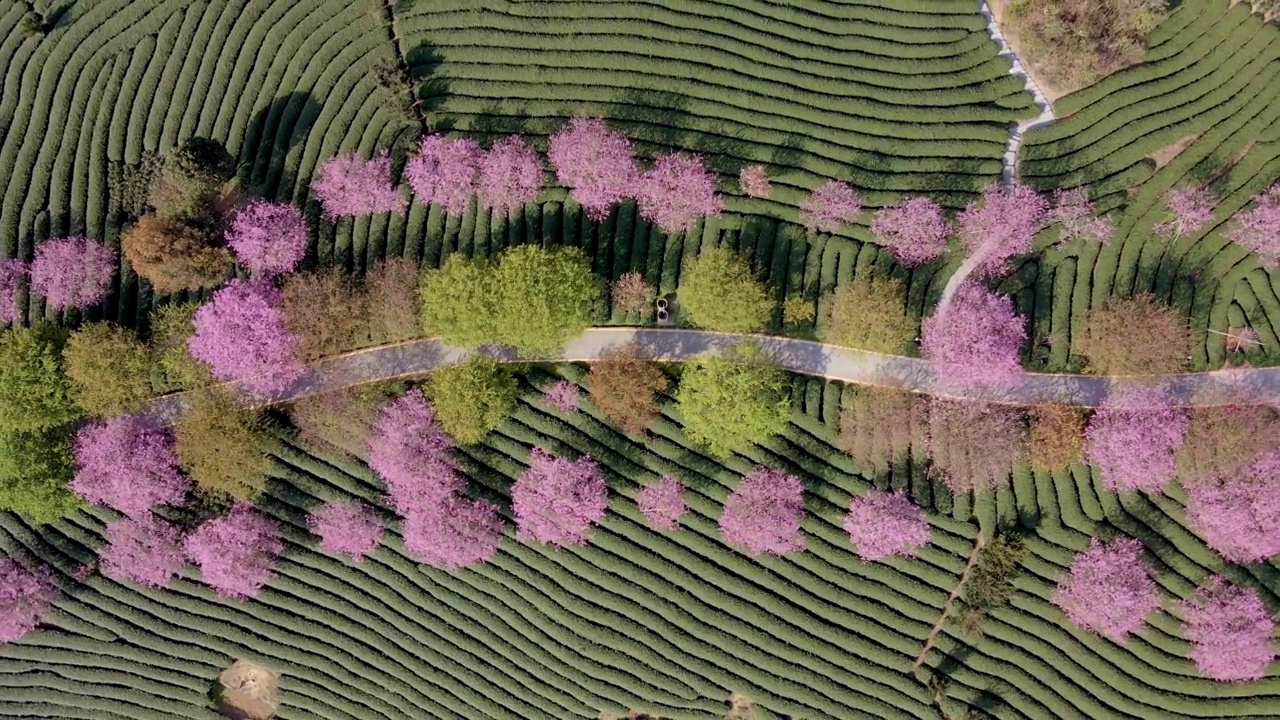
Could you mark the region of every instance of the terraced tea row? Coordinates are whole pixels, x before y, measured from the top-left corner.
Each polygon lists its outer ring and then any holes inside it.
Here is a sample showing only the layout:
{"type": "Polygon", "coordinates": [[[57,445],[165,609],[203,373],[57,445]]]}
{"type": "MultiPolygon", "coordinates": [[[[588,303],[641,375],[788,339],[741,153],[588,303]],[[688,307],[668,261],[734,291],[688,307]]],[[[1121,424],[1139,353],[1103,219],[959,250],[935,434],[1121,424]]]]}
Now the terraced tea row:
{"type": "MultiPolygon", "coordinates": [[[[464,450],[473,491],[506,507],[509,483],[523,470],[529,447],[593,455],[604,465],[614,500],[607,520],[586,547],[555,551],[505,538],[495,562],[453,575],[415,565],[395,540],[358,566],[319,555],[303,525],[303,515],[321,501],[341,497],[379,503],[381,485],[364,465],[287,445],[263,506],[286,525],[287,550],[275,578],[251,605],[219,600],[187,575],[164,595],[92,576],[50,618],[48,628],[0,650],[0,715],[52,714],[61,717],[198,717],[208,682],[231,657],[248,656],[283,670],[281,717],[402,717],[407,707],[434,717],[591,717],[600,709],[637,706],[675,717],[706,717],[718,711],[730,689],[754,698],[758,711],[804,717],[935,717],[934,694],[909,674],[911,663],[965,561],[977,530],[1033,526],[1028,558],[1012,606],[993,613],[981,644],[946,626],[925,666],[949,678],[940,702],[952,715],[978,706],[998,717],[1273,717],[1280,688],[1274,677],[1232,689],[1197,677],[1174,619],[1163,613],[1123,647],[1079,631],[1048,600],[1056,576],[1095,533],[1111,526],[1144,539],[1160,558],[1158,581],[1170,595],[1185,597],[1207,573],[1223,571],[1222,561],[1184,528],[1178,500],[1115,499],[1079,467],[1054,477],[1020,470],[1011,488],[978,498],[956,497],[912,462],[873,482],[832,445],[844,387],[807,378],[793,379],[793,421],[783,436],[721,465],[690,448],[669,408],[642,444],[617,434],[589,403],[574,416],[547,414],[538,397],[555,379],[536,369],[525,375],[517,412],[485,444],[464,450]],[[759,463],[797,474],[806,481],[806,552],[761,563],[725,547],[715,524],[723,502],[739,475],[759,463]],[[905,489],[930,512],[933,540],[917,561],[859,562],[840,524],[849,497],[872,485],[905,489]],[[648,530],[632,499],[640,486],[668,472],[684,479],[691,512],[676,534],[648,530]]],[[[106,517],[93,512],[35,531],[9,515],[0,521],[0,548],[35,554],[68,576],[92,558],[106,517]]],[[[1226,568],[1227,575],[1277,601],[1274,565],[1226,568]]],[[[580,379],[583,370],[563,365],[565,376],[580,379]]]]}

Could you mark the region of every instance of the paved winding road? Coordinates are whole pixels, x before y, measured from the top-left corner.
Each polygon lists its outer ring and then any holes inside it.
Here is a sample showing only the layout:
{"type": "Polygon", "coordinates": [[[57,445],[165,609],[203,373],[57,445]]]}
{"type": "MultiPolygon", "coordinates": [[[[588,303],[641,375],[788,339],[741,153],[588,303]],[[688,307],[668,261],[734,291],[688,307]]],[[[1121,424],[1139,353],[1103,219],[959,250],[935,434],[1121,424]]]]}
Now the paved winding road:
{"type": "MultiPolygon", "coordinates": [[[[601,327],[589,329],[566,346],[556,361],[594,361],[611,349],[634,341],[656,360],[681,362],[703,353],[716,352],[751,336],[788,371],[846,382],[891,387],[954,398],[1029,405],[1048,401],[1090,407],[1100,406],[1112,390],[1136,382],[1165,382],[1176,402],[1187,405],[1266,404],[1280,407],[1280,367],[1232,370],[1137,378],[1025,373],[1018,382],[992,391],[953,386],[941,381],[933,365],[923,359],[879,354],[806,340],[764,335],[747,336],[686,329],[662,328],[601,327]]],[[[431,338],[375,347],[321,360],[308,367],[306,373],[282,392],[264,400],[263,404],[282,403],[325,391],[364,383],[420,375],[436,367],[457,363],[472,354],[431,338]]],[[[186,407],[187,395],[181,393],[157,398],[149,408],[149,414],[169,419],[186,407]]],[[[508,349],[486,348],[479,351],[503,361],[518,360],[508,349]]]]}

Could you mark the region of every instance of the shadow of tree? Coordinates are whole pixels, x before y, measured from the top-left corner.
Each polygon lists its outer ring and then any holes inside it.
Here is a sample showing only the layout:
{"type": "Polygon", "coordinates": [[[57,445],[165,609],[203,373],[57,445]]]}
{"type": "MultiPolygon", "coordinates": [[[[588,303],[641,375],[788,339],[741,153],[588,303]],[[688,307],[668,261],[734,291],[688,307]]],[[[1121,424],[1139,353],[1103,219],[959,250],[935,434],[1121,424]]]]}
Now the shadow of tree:
{"type": "Polygon", "coordinates": [[[269,198],[288,199],[297,194],[296,176],[288,170],[290,151],[302,145],[313,127],[322,107],[309,92],[295,91],[275,98],[268,106],[254,115],[248,126],[244,142],[240,150],[238,173],[242,186],[255,194],[269,198]]]}

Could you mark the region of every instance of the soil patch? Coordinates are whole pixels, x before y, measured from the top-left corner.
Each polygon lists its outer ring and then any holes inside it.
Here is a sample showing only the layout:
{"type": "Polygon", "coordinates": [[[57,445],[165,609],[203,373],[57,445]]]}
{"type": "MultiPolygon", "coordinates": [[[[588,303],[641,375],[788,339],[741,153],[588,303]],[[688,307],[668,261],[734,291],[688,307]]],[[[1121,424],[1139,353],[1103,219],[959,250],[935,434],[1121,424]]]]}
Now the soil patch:
{"type": "Polygon", "coordinates": [[[1019,59],[1024,70],[1040,89],[1052,106],[1061,97],[1079,89],[1057,85],[1047,80],[1043,72],[1038,71],[1031,59],[1025,54],[1025,50],[1016,31],[1010,23],[1006,23],[1006,17],[1008,0],[988,0],[988,6],[1010,49],[1019,59]]]}
{"type": "Polygon", "coordinates": [[[1157,169],[1162,168],[1199,138],[1199,134],[1194,134],[1185,137],[1176,142],[1165,147],[1151,155],[1151,159],[1156,163],[1157,169]]]}
{"type": "Polygon", "coordinates": [[[278,704],[276,693],[280,673],[240,658],[219,675],[214,690],[218,711],[232,720],[271,720],[275,715],[278,704]]]}

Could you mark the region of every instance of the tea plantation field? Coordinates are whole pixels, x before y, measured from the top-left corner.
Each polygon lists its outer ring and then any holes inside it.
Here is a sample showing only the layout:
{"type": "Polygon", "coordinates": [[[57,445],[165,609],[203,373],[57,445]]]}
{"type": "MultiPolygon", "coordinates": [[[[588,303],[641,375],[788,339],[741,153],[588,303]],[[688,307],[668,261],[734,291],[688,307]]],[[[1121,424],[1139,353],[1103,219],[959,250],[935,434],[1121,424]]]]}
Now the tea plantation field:
{"type": "MultiPolygon", "coordinates": [[[[1236,687],[1197,677],[1175,619],[1164,611],[1123,647],[1080,631],[1048,602],[1056,574],[1106,525],[1144,539],[1159,554],[1158,581],[1168,595],[1184,596],[1223,563],[1183,526],[1176,500],[1115,497],[1082,470],[1051,476],[1021,472],[1012,486],[971,505],[909,465],[875,483],[907,490],[931,512],[934,540],[917,560],[863,564],[853,553],[840,523],[849,498],[869,486],[858,467],[832,446],[842,387],[813,380],[794,381],[792,423],[782,437],[722,465],[691,449],[670,415],[656,423],[652,437],[639,444],[615,432],[589,403],[568,420],[540,409],[538,390],[552,379],[537,369],[524,375],[519,409],[487,442],[464,451],[473,489],[502,503],[531,446],[591,453],[606,467],[614,500],[607,520],[586,548],[555,551],[505,538],[495,561],[454,575],[414,565],[395,539],[359,566],[320,554],[302,524],[304,513],[322,500],[353,497],[378,504],[382,486],[363,464],[287,445],[262,506],[285,523],[288,548],[275,578],[253,602],[220,601],[189,572],[167,592],[147,592],[95,576],[59,605],[46,628],[0,650],[0,715],[94,718],[199,717],[210,680],[230,657],[251,656],[283,670],[281,718],[569,718],[634,707],[677,718],[707,718],[723,712],[729,690],[748,695],[762,718],[935,718],[981,708],[995,717],[1263,718],[1280,716],[1280,676],[1236,687]],[[967,558],[977,532],[1018,525],[1035,530],[1012,604],[989,617],[984,641],[972,646],[948,624],[924,666],[950,679],[938,696],[911,673],[911,664],[967,558]],[[716,526],[721,504],[739,476],[757,462],[799,474],[806,485],[806,552],[759,562],[724,546],[716,526]],[[631,499],[639,486],[664,473],[678,474],[689,489],[690,513],[676,534],[649,531],[631,499]]],[[[33,552],[67,574],[90,560],[105,518],[87,514],[36,532],[11,516],[0,519],[0,548],[33,552]]],[[[1275,601],[1280,575],[1273,566],[1230,567],[1227,574],[1275,601]]],[[[566,376],[581,377],[581,368],[563,367],[566,376]]]]}
{"type": "MultiPolygon", "coordinates": [[[[1169,608],[1212,572],[1261,591],[1270,609],[1280,609],[1280,575],[1274,563],[1228,567],[1186,526],[1180,497],[1115,496],[1081,466],[1056,475],[1018,471],[1010,488],[978,498],[955,497],[914,462],[875,479],[833,446],[844,387],[795,378],[791,427],[768,444],[722,464],[691,448],[670,409],[644,442],[619,435],[590,404],[566,420],[536,402],[551,377],[537,368],[523,373],[519,410],[481,445],[462,450],[473,489],[503,505],[531,446],[595,456],[607,469],[614,504],[589,546],[555,551],[505,538],[495,562],[453,575],[414,564],[395,538],[360,566],[319,553],[302,520],[321,501],[352,497],[380,505],[383,488],[364,464],[286,441],[262,507],[284,522],[287,547],[274,580],[250,603],[218,599],[189,572],[168,591],[154,592],[94,575],[82,584],[71,577],[94,558],[109,511],[96,509],[42,528],[0,514],[0,555],[34,555],[55,568],[69,593],[38,632],[0,647],[0,718],[215,718],[205,695],[229,660],[247,656],[282,671],[280,718],[585,718],[633,707],[687,720],[723,716],[730,691],[753,698],[758,718],[1222,718],[1280,718],[1280,674],[1237,686],[1199,677],[1169,608]],[[1076,629],[1049,600],[1056,576],[1093,535],[1118,528],[1151,548],[1167,607],[1123,647],[1076,629]],[[797,474],[806,482],[806,553],[755,561],[723,544],[715,524],[730,488],[757,462],[797,474]],[[1026,530],[1028,554],[1010,606],[993,611],[980,644],[946,625],[920,671],[911,668],[981,532],[1026,530]],[[915,561],[860,562],[839,523],[851,497],[873,484],[905,489],[930,512],[934,540],[915,561]],[[688,486],[691,511],[677,534],[649,531],[632,500],[639,486],[669,472],[688,486]]],[[[486,257],[523,242],[580,245],[608,279],[638,268],[665,293],[679,286],[681,261],[709,242],[745,249],[776,296],[819,297],[857,274],[890,272],[907,282],[909,308],[924,314],[961,260],[954,256],[908,271],[872,242],[866,221],[838,234],[807,234],[796,222],[800,198],[828,177],[852,182],[871,208],[922,192],[957,210],[999,174],[1009,124],[1038,113],[969,0],[647,0],[398,0],[75,0],[46,37],[20,32],[25,3],[0,0],[0,257],[29,257],[43,238],[81,232],[116,247],[125,216],[118,180],[145,157],[195,135],[219,140],[237,160],[244,184],[312,210],[319,236],[307,263],[363,270],[384,256],[411,256],[433,266],[453,250],[486,257]],[[504,218],[473,208],[460,219],[408,199],[403,212],[323,224],[307,187],[318,163],[337,153],[392,147],[401,155],[425,127],[372,79],[379,62],[403,62],[413,71],[429,126],[489,139],[520,131],[539,145],[572,114],[598,113],[635,140],[643,157],[674,147],[699,152],[725,177],[726,213],[670,238],[624,204],[604,223],[590,222],[560,188],[504,218]],[[776,187],[769,201],[735,194],[739,166],[764,163],[776,187]]],[[[1049,249],[1024,261],[1001,285],[1030,317],[1039,367],[1068,368],[1068,339],[1086,312],[1111,294],[1151,290],[1193,318],[1196,368],[1222,365],[1223,338],[1208,331],[1251,325],[1273,349],[1280,341],[1280,278],[1220,236],[1228,217],[1280,174],[1280,31],[1229,0],[1187,0],[1154,33],[1147,61],[1057,102],[1058,123],[1027,133],[1019,167],[1022,180],[1042,190],[1089,184],[1120,225],[1110,245],[1049,249]],[[1171,242],[1151,236],[1168,188],[1206,182],[1221,199],[1214,223],[1201,234],[1171,242]]],[[[98,315],[141,327],[158,299],[123,266],[116,291],[98,315]]],[[[42,300],[30,300],[28,320],[47,317],[42,300]]],[[[555,372],[578,380],[582,368],[562,365],[555,372]]]]}

